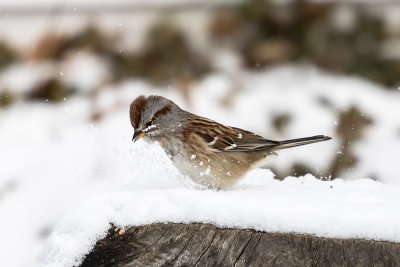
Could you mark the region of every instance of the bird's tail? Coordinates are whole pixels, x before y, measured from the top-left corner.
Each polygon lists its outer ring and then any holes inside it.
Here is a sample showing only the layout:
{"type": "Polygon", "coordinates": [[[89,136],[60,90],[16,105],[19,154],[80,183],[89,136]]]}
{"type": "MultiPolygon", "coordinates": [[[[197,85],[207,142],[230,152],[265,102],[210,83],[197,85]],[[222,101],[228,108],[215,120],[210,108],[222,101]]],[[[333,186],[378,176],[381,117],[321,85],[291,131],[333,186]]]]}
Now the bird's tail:
{"type": "Polygon", "coordinates": [[[277,150],[284,149],[292,147],[300,146],[308,144],[329,140],[332,138],[327,136],[321,135],[316,135],[318,136],[313,136],[309,137],[294,139],[289,140],[281,141],[275,146],[274,145],[273,150],[277,150]]]}

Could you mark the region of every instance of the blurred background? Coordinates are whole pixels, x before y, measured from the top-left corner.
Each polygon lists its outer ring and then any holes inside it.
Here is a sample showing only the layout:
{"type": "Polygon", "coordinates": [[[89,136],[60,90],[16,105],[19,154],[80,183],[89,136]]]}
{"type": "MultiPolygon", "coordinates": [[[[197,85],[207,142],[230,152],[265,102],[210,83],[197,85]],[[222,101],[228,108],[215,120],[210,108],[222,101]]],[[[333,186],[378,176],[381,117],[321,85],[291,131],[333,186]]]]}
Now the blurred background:
{"type": "Polygon", "coordinates": [[[137,152],[131,142],[132,131],[128,115],[129,103],[140,94],[159,94],[170,98],[185,109],[229,125],[253,131],[267,138],[280,140],[322,134],[332,136],[333,140],[329,142],[283,151],[267,165],[279,179],[311,173],[317,178],[327,180],[339,178],[347,180],[367,178],[396,186],[400,184],[400,42],[400,2],[392,0],[313,1],[309,0],[234,0],[230,1],[182,0],[99,0],[36,0],[1,0],[0,8],[0,229],[7,229],[2,236],[15,242],[0,242],[0,248],[7,256],[1,259],[9,266],[31,266],[39,248],[62,216],[84,199],[95,193],[128,184],[134,179],[132,158],[137,152]],[[25,257],[19,256],[23,249],[25,257]]]}

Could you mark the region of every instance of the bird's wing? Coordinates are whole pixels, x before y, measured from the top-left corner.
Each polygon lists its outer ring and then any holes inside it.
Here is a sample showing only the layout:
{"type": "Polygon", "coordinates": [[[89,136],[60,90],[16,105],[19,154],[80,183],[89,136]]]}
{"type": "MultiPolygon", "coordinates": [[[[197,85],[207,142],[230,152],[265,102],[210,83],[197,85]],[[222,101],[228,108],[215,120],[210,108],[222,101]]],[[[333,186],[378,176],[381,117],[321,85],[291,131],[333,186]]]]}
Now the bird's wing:
{"type": "Polygon", "coordinates": [[[280,144],[280,142],[265,139],[260,136],[248,131],[233,127],[228,127],[208,119],[196,116],[191,121],[190,126],[190,130],[200,137],[207,146],[212,150],[216,152],[241,152],[250,151],[267,150],[280,144]]]}

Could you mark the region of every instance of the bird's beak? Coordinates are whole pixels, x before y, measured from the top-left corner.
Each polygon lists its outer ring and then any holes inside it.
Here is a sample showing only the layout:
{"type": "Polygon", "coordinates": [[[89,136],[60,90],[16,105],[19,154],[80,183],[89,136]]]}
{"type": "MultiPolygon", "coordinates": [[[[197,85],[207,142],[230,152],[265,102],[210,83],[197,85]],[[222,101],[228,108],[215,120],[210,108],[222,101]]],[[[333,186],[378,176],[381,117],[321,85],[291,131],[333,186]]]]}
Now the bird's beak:
{"type": "Polygon", "coordinates": [[[144,131],[138,130],[140,131],[135,131],[133,135],[132,141],[135,142],[145,136],[146,133],[144,131]]]}

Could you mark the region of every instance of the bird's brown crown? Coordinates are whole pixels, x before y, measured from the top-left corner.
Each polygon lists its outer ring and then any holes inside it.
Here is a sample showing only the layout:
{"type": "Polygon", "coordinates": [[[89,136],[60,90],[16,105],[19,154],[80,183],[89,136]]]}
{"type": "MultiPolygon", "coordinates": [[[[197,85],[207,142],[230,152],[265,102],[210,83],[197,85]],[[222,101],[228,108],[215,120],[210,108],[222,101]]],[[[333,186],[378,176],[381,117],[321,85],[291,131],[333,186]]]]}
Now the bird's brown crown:
{"type": "Polygon", "coordinates": [[[141,115],[144,109],[147,102],[147,98],[144,96],[142,95],[138,97],[131,103],[130,108],[130,120],[133,127],[134,128],[138,128],[140,120],[141,120],[141,115]]]}
{"type": "MultiPolygon", "coordinates": [[[[161,96],[153,95],[146,97],[141,95],[132,102],[130,106],[130,120],[132,125],[135,129],[139,127],[143,115],[146,111],[151,113],[152,117],[151,119],[155,119],[162,115],[164,115],[171,111],[171,106],[169,105],[173,102],[161,96]]],[[[149,115],[151,114],[146,114],[149,115]]]]}

